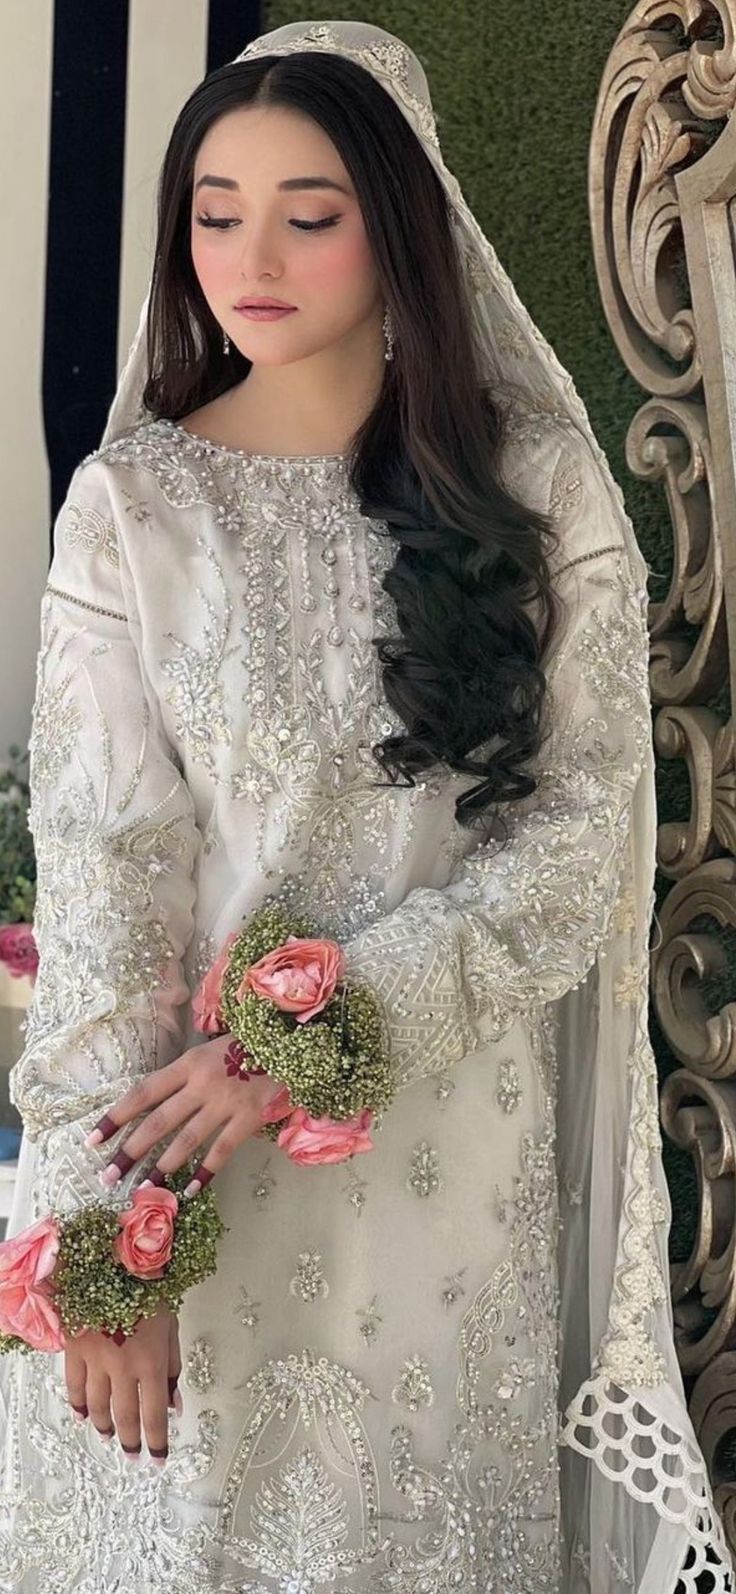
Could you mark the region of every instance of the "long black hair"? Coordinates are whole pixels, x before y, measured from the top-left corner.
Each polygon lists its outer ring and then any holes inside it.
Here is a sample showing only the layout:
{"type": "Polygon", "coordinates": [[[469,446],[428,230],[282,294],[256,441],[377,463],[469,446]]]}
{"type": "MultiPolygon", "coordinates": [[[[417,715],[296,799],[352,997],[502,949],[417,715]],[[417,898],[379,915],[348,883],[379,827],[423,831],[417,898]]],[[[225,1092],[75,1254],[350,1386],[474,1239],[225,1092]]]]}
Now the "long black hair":
{"type": "Polygon", "coordinates": [[[396,344],[376,404],[353,437],[348,470],[363,514],[384,521],[397,545],[396,560],[382,580],[396,607],[400,636],[375,638],[385,694],[407,729],[373,746],[373,755],[393,786],[441,763],[480,779],[459,795],[455,808],[458,824],[470,828],[490,805],[517,800],[536,790],[534,776],[523,766],[539,752],[546,681],[542,665],[556,632],[560,612],[547,561],[557,536],[548,517],[518,502],[502,484],[499,461],[504,439],[503,407],[477,376],[474,340],[446,193],[405,116],[371,73],[339,55],[308,51],[231,63],[209,74],[190,96],[176,120],[161,170],[158,192],[158,226],[148,318],[149,373],[143,397],[150,415],[177,421],[245,379],[252,363],[233,346],[224,354],[221,329],[199,286],[191,258],[190,227],[193,175],[199,144],[218,117],[242,106],[277,106],[308,115],[330,136],[354,184],[384,298],[390,309],[396,344]],[[198,350],[191,323],[202,337],[198,350]]]}

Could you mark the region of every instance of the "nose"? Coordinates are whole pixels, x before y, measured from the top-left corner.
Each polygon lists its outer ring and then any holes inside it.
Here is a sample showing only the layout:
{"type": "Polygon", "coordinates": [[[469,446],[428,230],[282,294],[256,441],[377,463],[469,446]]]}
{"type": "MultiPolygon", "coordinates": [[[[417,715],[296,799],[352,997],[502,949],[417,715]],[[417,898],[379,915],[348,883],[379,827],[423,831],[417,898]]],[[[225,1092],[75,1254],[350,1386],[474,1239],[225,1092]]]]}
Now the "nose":
{"type": "Polygon", "coordinates": [[[265,272],[274,279],[280,275],[281,268],[277,249],[266,224],[259,228],[251,225],[244,233],[240,254],[240,275],[246,280],[256,280],[265,272]]]}

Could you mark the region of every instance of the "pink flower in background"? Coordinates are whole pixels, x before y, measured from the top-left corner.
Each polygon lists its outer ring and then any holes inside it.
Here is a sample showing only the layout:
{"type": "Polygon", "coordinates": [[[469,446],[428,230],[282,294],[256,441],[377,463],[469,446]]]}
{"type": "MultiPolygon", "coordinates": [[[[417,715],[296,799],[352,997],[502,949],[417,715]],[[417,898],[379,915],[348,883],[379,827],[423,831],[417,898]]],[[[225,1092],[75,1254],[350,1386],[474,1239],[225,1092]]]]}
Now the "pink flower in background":
{"type": "Polygon", "coordinates": [[[345,969],[345,955],[338,943],[328,939],[311,939],[289,936],[283,944],[264,956],[246,970],[235,995],[241,1001],[249,989],[257,995],[271,999],[280,1010],[295,1014],[299,1023],[305,1022],[321,1011],[334,993],[335,988],[345,969]]]}
{"type": "Polygon", "coordinates": [[[0,960],[7,965],[12,976],[18,978],[27,975],[34,983],[39,963],[39,955],[31,924],[23,923],[0,926],[0,960]]]}
{"type": "Polygon", "coordinates": [[[114,1243],[115,1254],[127,1272],[141,1278],[161,1278],[172,1251],[174,1232],[174,1220],[178,1207],[178,1197],[165,1187],[147,1186],[136,1189],[133,1198],[133,1206],[119,1213],[118,1219],[120,1231],[114,1243]]]}
{"type": "Polygon", "coordinates": [[[47,1216],[17,1235],[0,1243],[0,1332],[18,1337],[34,1348],[43,1351],[55,1352],[64,1349],[65,1342],[60,1319],[53,1303],[51,1279],[59,1251],[59,1229],[53,1217],[47,1216]]]}
{"type": "Polygon", "coordinates": [[[369,1132],[375,1115],[369,1108],[354,1117],[340,1121],[328,1117],[310,1118],[304,1108],[296,1108],[278,1137],[278,1145],[299,1165],[310,1166],[343,1162],[356,1154],[374,1150],[369,1132]]]}
{"type": "Polygon", "coordinates": [[[222,983],[229,962],[229,949],[237,938],[238,932],[231,932],[226,939],[222,951],[203,979],[192,999],[192,1012],[197,1029],[203,1033],[216,1035],[227,1031],[227,1027],[219,1005],[222,983]]]}

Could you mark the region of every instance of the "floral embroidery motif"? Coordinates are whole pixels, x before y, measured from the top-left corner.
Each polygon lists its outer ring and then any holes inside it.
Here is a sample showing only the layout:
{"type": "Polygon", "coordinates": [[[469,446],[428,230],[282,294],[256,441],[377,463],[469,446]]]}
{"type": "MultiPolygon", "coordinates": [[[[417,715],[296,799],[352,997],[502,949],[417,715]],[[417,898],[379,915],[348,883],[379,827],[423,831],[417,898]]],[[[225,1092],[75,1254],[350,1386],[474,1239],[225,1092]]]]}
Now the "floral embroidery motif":
{"type": "Polygon", "coordinates": [[[511,1113],[517,1108],[522,1099],[522,1091],[517,1068],[512,1059],[508,1058],[499,1062],[499,1080],[496,1091],[496,1100],[506,1113],[511,1113]]]}
{"type": "Polygon", "coordinates": [[[168,632],[178,651],[171,657],[161,659],[160,669],[173,683],[165,692],[165,700],[173,707],[176,717],[176,733],[213,777],[217,778],[211,744],[220,741],[229,746],[232,734],[225,709],[224,692],[221,676],[232,613],[232,608],[223,574],[211,549],[201,536],[196,541],[202,549],[220,585],[223,616],[219,617],[214,604],[200,586],[197,590],[210,619],[203,629],[203,645],[200,649],[168,632]]]}
{"type": "Polygon", "coordinates": [[[413,1190],[419,1196],[424,1198],[439,1191],[443,1183],[439,1170],[439,1153],[424,1140],[415,1147],[411,1157],[411,1169],[406,1182],[408,1188],[413,1190]]]}
{"type": "Polygon", "coordinates": [[[392,1392],[392,1398],[395,1403],[407,1406],[413,1412],[433,1404],[434,1394],[429,1374],[429,1368],[425,1359],[418,1355],[413,1355],[405,1360],[400,1377],[392,1392]]]}
{"type": "Polygon", "coordinates": [[[617,1005],[634,1004],[640,1000],[643,974],[641,966],[635,963],[628,963],[622,967],[616,978],[614,986],[614,998],[617,1005]]]}
{"type": "Polygon", "coordinates": [[[259,1173],[249,1175],[253,1183],[252,1197],[260,1208],[268,1201],[277,1183],[275,1176],[268,1171],[271,1160],[269,1156],[259,1173]]]}
{"type": "Polygon", "coordinates": [[[215,1365],[215,1354],[213,1344],[205,1337],[198,1337],[193,1342],[187,1354],[185,1368],[185,1383],[202,1393],[206,1393],[218,1380],[215,1365]]]}
{"type": "Polygon", "coordinates": [[[329,1292],[329,1286],[324,1273],[321,1256],[317,1253],[305,1251],[299,1255],[296,1273],[290,1282],[290,1292],[295,1296],[299,1296],[304,1302],[311,1302],[320,1297],[326,1297],[329,1292]]]}
{"type": "Polygon", "coordinates": [[[360,1310],[356,1314],[361,1320],[359,1327],[359,1332],[366,1346],[370,1346],[378,1334],[380,1325],[383,1319],[377,1311],[377,1297],[374,1296],[369,1308],[360,1310]]]}
{"type": "Polygon", "coordinates": [[[456,1088],[455,1081],[449,1077],[439,1078],[438,1082],[435,1089],[435,1098],[443,1107],[456,1088]]]}
{"type": "Polygon", "coordinates": [[[359,1176],[351,1164],[348,1164],[347,1173],[348,1184],[342,1187],[349,1203],[353,1208],[357,1217],[361,1216],[366,1203],[365,1191],[368,1187],[367,1181],[359,1176]]]}
{"type": "Polygon", "coordinates": [[[466,1274],[468,1268],[464,1267],[457,1272],[445,1276],[445,1287],[440,1295],[446,1311],[450,1309],[460,1297],[465,1296],[466,1292],[460,1281],[466,1274]]]}
{"type": "Polygon", "coordinates": [[[239,1299],[235,1305],[234,1310],[243,1326],[248,1328],[254,1334],[260,1321],[258,1309],[262,1303],[253,1299],[244,1285],[240,1284],[238,1289],[239,1299]]]}

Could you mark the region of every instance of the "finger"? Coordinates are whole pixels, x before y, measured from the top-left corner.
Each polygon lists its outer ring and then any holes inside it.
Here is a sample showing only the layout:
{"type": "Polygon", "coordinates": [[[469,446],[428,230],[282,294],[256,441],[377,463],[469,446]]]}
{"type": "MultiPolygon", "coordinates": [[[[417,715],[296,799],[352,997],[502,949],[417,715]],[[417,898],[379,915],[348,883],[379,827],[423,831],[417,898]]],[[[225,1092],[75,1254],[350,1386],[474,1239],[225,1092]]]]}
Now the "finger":
{"type": "Polygon", "coordinates": [[[88,1415],[88,1408],[86,1396],[86,1365],[84,1359],[75,1348],[69,1347],[65,1353],[65,1380],[68,1399],[74,1415],[80,1422],[85,1420],[88,1415]]]}
{"type": "Polygon", "coordinates": [[[211,1137],[222,1124],[222,1109],[217,1110],[210,1107],[204,1107],[193,1115],[159,1157],[157,1163],[157,1168],[166,1175],[172,1173],[187,1163],[196,1151],[205,1146],[211,1137]]]}
{"type": "Polygon", "coordinates": [[[111,1383],[107,1374],[90,1367],[87,1380],[87,1399],[90,1420],[103,1441],[108,1442],[115,1433],[111,1412],[111,1383]]]}
{"type": "Polygon", "coordinates": [[[128,1173],[131,1167],[156,1145],[166,1138],[195,1111],[199,1103],[189,1095],[187,1088],[183,1087],[168,1100],[149,1112],[144,1120],[124,1142],[107,1164],[100,1175],[102,1182],[109,1186],[128,1173]]]}
{"type": "Polygon", "coordinates": [[[141,1429],[139,1396],[137,1380],[129,1376],[117,1375],[113,1377],[111,1401],[113,1418],[121,1446],[130,1462],[135,1462],[140,1459],[141,1445],[141,1429]]]}
{"type": "Polygon", "coordinates": [[[184,1191],[185,1196],[196,1195],[226,1164],[237,1148],[253,1131],[253,1125],[240,1129],[231,1121],[228,1126],[213,1142],[202,1161],[196,1168],[184,1191]]]}
{"type": "Polygon", "coordinates": [[[149,1455],[156,1465],[162,1467],[168,1455],[168,1417],[167,1384],[165,1368],[144,1376],[140,1384],[140,1396],[141,1412],[149,1455]]]}
{"type": "Polygon", "coordinates": [[[153,1070],[142,1077],[122,1096],[96,1124],[85,1139],[85,1145],[92,1146],[101,1144],[112,1136],[117,1130],[166,1098],[186,1082],[189,1071],[189,1054],[185,1052],[166,1067],[153,1070]]]}
{"type": "Polygon", "coordinates": [[[173,1407],[179,1417],[183,1415],[183,1403],[181,1394],[178,1388],[178,1381],[181,1374],[182,1362],[179,1338],[178,1319],[172,1313],[169,1330],[168,1369],[168,1387],[169,1405],[173,1407]]]}

